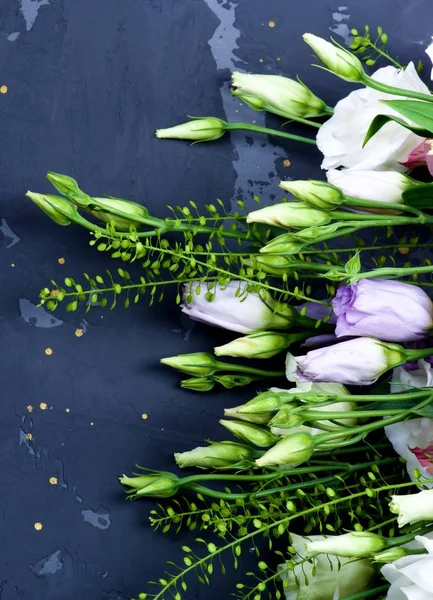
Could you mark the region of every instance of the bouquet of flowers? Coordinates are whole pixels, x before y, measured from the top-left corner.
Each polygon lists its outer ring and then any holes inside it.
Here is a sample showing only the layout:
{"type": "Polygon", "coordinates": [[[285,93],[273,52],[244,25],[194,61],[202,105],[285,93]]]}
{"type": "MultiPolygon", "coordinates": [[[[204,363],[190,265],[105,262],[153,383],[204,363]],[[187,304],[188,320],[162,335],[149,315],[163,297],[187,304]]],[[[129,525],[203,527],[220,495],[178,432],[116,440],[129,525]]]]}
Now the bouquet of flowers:
{"type": "Polygon", "coordinates": [[[186,206],[169,206],[169,218],[152,217],[144,206],[120,198],[89,196],[71,177],[50,172],[47,177],[61,195],[30,193],[26,195],[60,226],[75,223],[91,231],[90,244],[121,263],[117,270],[85,277],[81,284],[68,276],[61,285],[54,281],[41,291],[41,303],[52,311],[65,301],[67,309],[113,306],[122,298],[125,308],[147,295],[151,303],[162,299],[166,286],[175,285],[181,310],[193,320],[236,332],[230,342],[205,352],[162,358],[163,363],[185,374],[181,387],[205,393],[220,385],[227,389],[254,384],[262,390],[244,404],[226,409],[220,423],[233,437],[174,454],[180,469],[202,469],[186,475],[145,469],[120,479],[130,498],[173,498],[149,513],[154,529],[202,531],[193,548],[183,544],[183,564],[168,563],[166,573],[137,597],[180,600],[187,591],[191,574],[207,585],[215,572],[238,567],[246,546],[256,554],[256,569],[236,584],[235,596],[248,600],[270,597],[292,600],[423,599],[433,598],[433,584],[429,572],[433,542],[433,393],[431,358],[433,354],[433,304],[427,292],[432,285],[433,265],[421,250],[431,248],[430,227],[433,222],[433,186],[424,167],[433,175],[433,97],[412,63],[402,67],[385,49],[388,37],[379,26],[374,42],[367,26],[363,35],[354,29],[351,50],[309,34],[303,36],[327,71],[360,87],[331,108],[302,82],[277,75],[233,74],[232,93],[254,110],[269,111],[288,120],[278,131],[246,123],[228,123],[216,117],[202,117],[156,132],[157,137],[211,142],[231,131],[246,130],[318,145],[328,181],[282,181],[279,186],[291,195],[274,204],[251,210],[242,200],[229,210],[220,200],[201,209],[193,200],[186,206]],[[318,132],[316,138],[296,135],[282,128],[294,120],[318,132]],[[368,75],[366,69],[374,66],[379,55],[392,63],[368,75]],[[138,262],[142,273],[135,279],[124,266],[138,262]],[[370,230],[371,245],[367,245],[363,230],[370,230]]]}

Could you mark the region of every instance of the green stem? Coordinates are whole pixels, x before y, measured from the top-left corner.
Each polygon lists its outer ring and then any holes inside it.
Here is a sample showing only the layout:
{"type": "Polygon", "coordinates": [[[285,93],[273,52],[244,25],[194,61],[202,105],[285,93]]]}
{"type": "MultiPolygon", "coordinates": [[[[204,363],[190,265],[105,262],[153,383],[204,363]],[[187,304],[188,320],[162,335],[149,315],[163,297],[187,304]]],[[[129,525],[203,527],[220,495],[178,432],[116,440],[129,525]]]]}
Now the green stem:
{"type": "Polygon", "coordinates": [[[350,196],[345,196],[344,206],[362,207],[378,209],[378,208],[388,210],[395,210],[403,212],[410,212],[414,214],[418,217],[422,216],[424,214],[419,209],[402,203],[390,203],[357,198],[350,196]]]}
{"type": "Polygon", "coordinates": [[[433,273],[433,265],[427,265],[429,266],[417,267],[405,267],[401,268],[393,267],[387,267],[375,269],[374,271],[359,273],[350,277],[351,283],[355,282],[361,279],[368,278],[376,278],[403,277],[411,275],[416,275],[426,273],[433,273]]]}
{"type": "Polygon", "coordinates": [[[365,75],[362,82],[367,86],[378,91],[389,94],[394,95],[421,100],[428,102],[433,102],[433,96],[412,90],[403,89],[388,85],[380,82],[372,78],[367,75],[365,75]]]}
{"type": "Polygon", "coordinates": [[[215,370],[218,371],[241,373],[255,375],[262,377],[273,377],[280,378],[285,376],[285,371],[270,371],[241,365],[237,365],[229,363],[225,363],[220,361],[216,361],[215,366],[215,370]]]}
{"type": "Polygon", "coordinates": [[[314,139],[296,135],[256,125],[245,123],[227,123],[224,130],[233,131],[249,131],[267,134],[305,143],[316,145],[316,140],[314,139]]]}
{"type": "Polygon", "coordinates": [[[366,598],[374,598],[374,600],[378,600],[379,596],[382,592],[387,592],[389,588],[390,584],[386,584],[372,589],[363,591],[353,595],[345,597],[340,600],[362,600],[366,598]]]}

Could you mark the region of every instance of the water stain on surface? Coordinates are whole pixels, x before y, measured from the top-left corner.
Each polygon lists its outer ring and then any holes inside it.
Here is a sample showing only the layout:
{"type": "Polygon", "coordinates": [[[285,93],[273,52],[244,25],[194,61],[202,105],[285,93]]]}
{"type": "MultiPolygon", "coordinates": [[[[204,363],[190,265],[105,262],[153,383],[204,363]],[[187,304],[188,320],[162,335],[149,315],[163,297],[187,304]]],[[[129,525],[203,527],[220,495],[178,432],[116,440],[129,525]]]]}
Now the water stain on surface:
{"type": "Polygon", "coordinates": [[[21,12],[24,18],[26,26],[26,30],[30,31],[34,25],[38,16],[41,7],[50,4],[50,0],[20,0],[20,4],[21,12]]]}
{"type": "Polygon", "coordinates": [[[34,564],[30,564],[29,568],[37,577],[41,577],[49,575],[53,575],[58,572],[62,570],[64,566],[64,560],[63,551],[60,547],[49,555],[41,559],[34,564]]]}
{"type": "Polygon", "coordinates": [[[336,12],[332,13],[332,17],[336,24],[334,26],[330,27],[330,31],[337,35],[343,39],[346,46],[348,46],[351,44],[353,36],[352,36],[350,28],[344,21],[349,20],[351,15],[346,13],[348,6],[339,6],[336,12]]]}
{"type": "Polygon", "coordinates": [[[85,522],[89,524],[98,529],[105,530],[109,528],[111,524],[110,511],[102,506],[99,506],[97,510],[95,511],[91,509],[83,509],[81,512],[85,522]]]}
{"type": "Polygon", "coordinates": [[[7,40],[12,42],[16,41],[20,34],[20,32],[12,32],[7,36],[7,40]]]}
{"type": "Polygon", "coordinates": [[[43,328],[50,328],[57,327],[63,324],[63,321],[55,317],[41,306],[37,306],[32,303],[26,298],[20,298],[19,303],[20,313],[25,322],[32,326],[43,328]]]}
{"type": "Polygon", "coordinates": [[[20,242],[20,237],[15,234],[9,226],[6,219],[2,218],[0,222],[0,233],[2,233],[5,242],[6,248],[10,248],[16,244],[20,242]]]}

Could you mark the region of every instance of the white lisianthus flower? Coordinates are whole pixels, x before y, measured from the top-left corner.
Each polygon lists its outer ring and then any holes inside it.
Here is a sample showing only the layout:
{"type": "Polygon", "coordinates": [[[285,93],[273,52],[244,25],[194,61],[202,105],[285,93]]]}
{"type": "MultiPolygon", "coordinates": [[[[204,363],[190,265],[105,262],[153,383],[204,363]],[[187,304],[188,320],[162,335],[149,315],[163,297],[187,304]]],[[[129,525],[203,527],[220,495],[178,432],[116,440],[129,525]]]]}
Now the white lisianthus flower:
{"type": "MultiPolygon", "coordinates": [[[[352,168],[340,170],[332,169],[326,172],[328,182],[339,188],[347,196],[380,202],[399,203],[403,203],[402,193],[409,188],[413,186],[413,181],[408,177],[401,173],[390,171],[360,170],[352,168]]],[[[363,207],[362,210],[370,212],[370,208],[363,207]]]]}
{"type": "MultiPolygon", "coordinates": [[[[419,470],[424,478],[433,478],[433,460],[431,464],[427,456],[421,457],[412,450],[428,449],[433,443],[433,419],[424,417],[393,424],[385,427],[385,433],[396,452],[406,460],[406,467],[411,481],[416,481],[414,471],[419,470]]],[[[417,369],[410,371],[401,366],[394,369],[391,384],[391,392],[396,393],[401,393],[408,389],[413,388],[433,387],[433,374],[431,364],[424,360],[419,360],[417,369]]],[[[425,484],[429,487],[433,487],[433,484],[425,484]]]]}
{"type": "MultiPolygon", "coordinates": [[[[284,591],[286,600],[335,600],[335,598],[344,598],[360,592],[366,589],[375,572],[370,560],[366,559],[357,560],[340,558],[330,555],[321,554],[308,561],[296,565],[293,570],[287,569],[285,563],[279,566],[280,575],[284,583],[284,591]]],[[[291,534],[291,545],[298,555],[294,559],[295,563],[308,556],[306,544],[310,542],[325,540],[324,536],[313,535],[307,539],[295,534],[291,534]]]]}
{"type": "Polygon", "coordinates": [[[433,568],[433,541],[429,537],[421,536],[416,536],[417,547],[423,547],[427,552],[426,554],[405,556],[390,564],[384,565],[381,570],[382,574],[391,585],[387,594],[387,600],[433,600],[433,579],[431,575],[433,568]]]}
{"type": "Polygon", "coordinates": [[[420,521],[433,520],[433,490],[423,490],[415,494],[401,495],[395,495],[391,496],[391,501],[389,505],[391,513],[398,515],[398,526],[403,527],[408,524],[416,523],[420,521]]]}
{"type": "MultiPolygon", "coordinates": [[[[354,91],[336,104],[334,115],[318,129],[317,144],[324,156],[322,168],[328,170],[342,166],[362,170],[392,170],[404,172],[406,168],[400,164],[406,160],[413,149],[424,140],[402,126],[395,123],[388,123],[363,147],[364,138],[374,117],[380,114],[398,115],[393,110],[379,101],[383,99],[391,100],[398,97],[367,88],[354,91]]],[[[389,66],[379,69],[373,74],[372,78],[382,83],[392,86],[429,94],[429,90],[419,77],[413,63],[409,63],[406,69],[402,70],[389,66]]]]}
{"type": "MultiPolygon", "coordinates": [[[[427,47],[427,48],[425,51],[432,62],[433,64],[433,42],[427,47]]],[[[432,67],[431,74],[431,78],[433,81],[433,69],[432,67]]],[[[432,35],[432,39],[433,41],[433,36],[432,35]]]]}

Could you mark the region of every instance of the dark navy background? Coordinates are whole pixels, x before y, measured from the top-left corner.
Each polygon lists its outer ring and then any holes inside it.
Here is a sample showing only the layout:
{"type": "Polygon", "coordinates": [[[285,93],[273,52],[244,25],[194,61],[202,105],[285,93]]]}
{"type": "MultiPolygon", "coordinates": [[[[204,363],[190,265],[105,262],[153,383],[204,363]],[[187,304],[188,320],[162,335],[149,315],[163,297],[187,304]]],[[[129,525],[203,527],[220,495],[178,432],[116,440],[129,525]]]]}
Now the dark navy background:
{"type": "MultiPolygon", "coordinates": [[[[196,395],[178,390],[176,374],[157,366],[161,356],[211,349],[217,338],[229,339],[226,334],[185,321],[169,296],[163,304],[150,308],[144,304],[111,312],[96,308],[88,315],[59,311],[51,316],[36,307],[39,290],[53,278],[100,272],[113,261],[88,247],[88,234],[76,227],[58,228],[24,197],[26,190],[51,191],[43,176],[49,169],[76,177],[84,190],[93,195],[108,193],[140,201],[158,216],[166,214],[164,204],[213,201],[217,195],[229,205],[233,198],[259,193],[267,200],[278,199],[277,179],[318,177],[320,157],[315,148],[237,133],[216,143],[190,146],[181,142],[155,140],[154,129],[182,122],[187,114],[215,116],[279,126],[279,120],[250,111],[228,95],[229,69],[298,75],[331,105],[351,87],[319,70],[310,68],[311,51],[300,39],[305,30],[344,42],[349,28],[382,25],[390,35],[390,51],[404,61],[421,58],[433,32],[432,0],[302,0],[223,2],[219,0],[2,0],[0,7],[0,87],[0,130],[0,599],[5,600],[121,600],[139,592],[147,580],[162,576],[165,560],[178,558],[177,548],[189,538],[154,534],[146,522],[152,502],[126,503],[116,476],[131,471],[135,462],[157,468],[173,468],[172,453],[196,446],[205,438],[224,438],[217,423],[224,406],[242,403],[254,390],[196,395]]],[[[192,585],[186,598],[226,598],[239,575],[227,575],[225,579],[215,577],[209,590],[192,585]]]]}

